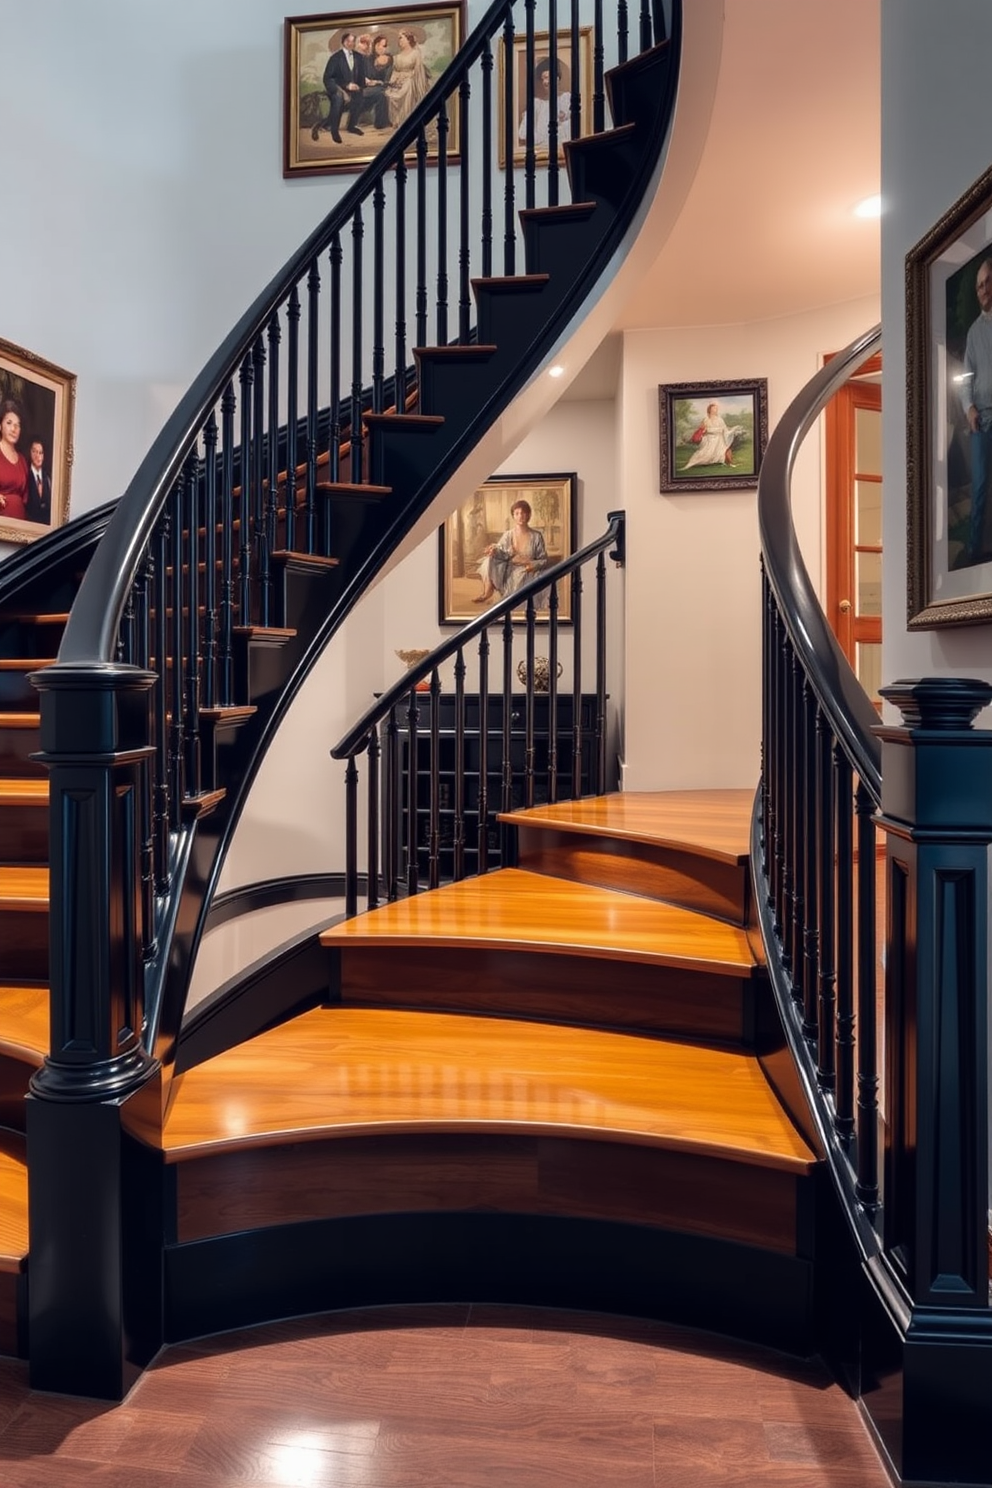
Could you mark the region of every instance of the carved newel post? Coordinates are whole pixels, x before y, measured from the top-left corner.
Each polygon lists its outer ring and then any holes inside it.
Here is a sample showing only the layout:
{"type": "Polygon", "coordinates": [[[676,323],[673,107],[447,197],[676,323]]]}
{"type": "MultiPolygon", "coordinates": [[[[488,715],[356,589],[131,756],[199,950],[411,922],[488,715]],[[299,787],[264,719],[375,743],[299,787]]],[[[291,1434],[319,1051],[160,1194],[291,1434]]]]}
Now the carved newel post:
{"type": "Polygon", "coordinates": [[[988,1305],[989,1116],[990,846],[992,842],[992,731],[974,729],[973,720],[992,699],[992,686],[967,679],[928,678],[897,682],[881,691],[903,713],[903,726],[878,729],[882,744],[882,803],[879,824],[887,833],[886,1092],[885,1244],[913,1302],[903,1356],[903,1477],[938,1481],[959,1481],[986,1482],[990,1458],[989,1414],[992,1397],[992,1317],[988,1305]]]}
{"type": "Polygon", "coordinates": [[[31,677],[41,696],[41,756],[50,774],[50,1054],[31,1082],[27,1113],[30,1195],[29,1325],[32,1387],[119,1399],[160,1341],[160,1181],[156,1156],[131,1134],[142,1125],[137,1110],[158,1067],[144,1043],[144,938],[140,832],[142,792],[147,789],[150,673],[130,666],[62,664],[31,677]]]}

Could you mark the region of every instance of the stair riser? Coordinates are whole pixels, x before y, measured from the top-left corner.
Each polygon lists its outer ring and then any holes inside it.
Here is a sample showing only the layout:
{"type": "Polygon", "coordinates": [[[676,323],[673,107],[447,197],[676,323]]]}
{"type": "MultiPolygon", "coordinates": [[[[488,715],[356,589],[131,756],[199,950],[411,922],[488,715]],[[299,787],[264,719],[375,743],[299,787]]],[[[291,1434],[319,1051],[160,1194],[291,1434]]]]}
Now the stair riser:
{"type": "Polygon", "coordinates": [[[800,1251],[801,1177],[705,1156],[654,1147],[551,1137],[411,1132],[403,1136],[374,1136],[261,1148],[186,1161],[175,1167],[177,1241],[181,1243],[285,1224],[364,1215],[478,1210],[605,1220],[730,1240],[792,1257],[800,1251]]]}
{"type": "Polygon", "coordinates": [[[750,1043],[754,1024],[753,1001],[759,983],[734,976],[607,959],[501,950],[403,947],[392,948],[346,947],[340,951],[340,998],[345,1004],[522,1017],[546,1022],[647,1032],[731,1044],[750,1043]]]}
{"type": "Polygon", "coordinates": [[[35,1062],[20,1061],[12,1055],[0,1054],[0,1126],[24,1133],[26,1117],[25,1100],[28,1089],[28,1083],[37,1066],[35,1062]]]}
{"type": "Polygon", "coordinates": [[[749,875],[745,865],[723,863],[687,852],[655,845],[560,831],[550,828],[519,826],[517,867],[583,884],[634,893],[711,915],[741,926],[746,925],[749,909],[749,875]]]}
{"type": "Polygon", "coordinates": [[[0,910],[0,979],[47,982],[49,961],[48,934],[49,912],[25,912],[21,910],[0,910]]]}
{"type": "Polygon", "coordinates": [[[38,693],[28,679],[30,673],[37,669],[37,664],[26,660],[23,670],[0,670],[0,709],[15,711],[35,711],[38,707],[38,693]]]}
{"type": "Polygon", "coordinates": [[[47,805],[41,806],[0,805],[0,863],[12,865],[36,865],[48,862],[49,826],[47,805]]]}
{"type": "Polygon", "coordinates": [[[539,215],[526,219],[524,229],[527,270],[532,273],[547,273],[553,277],[563,274],[574,275],[576,264],[588,259],[598,246],[603,232],[603,214],[594,213],[585,222],[573,223],[539,215]]]}
{"type": "Polygon", "coordinates": [[[594,135],[570,145],[566,152],[572,199],[602,202],[612,214],[618,210],[631,190],[642,165],[642,152],[635,138],[614,141],[608,135],[598,136],[594,135]]]}
{"type": "Polygon", "coordinates": [[[0,777],[21,778],[43,778],[46,773],[44,767],[29,757],[40,749],[40,731],[38,727],[22,728],[5,727],[0,716],[0,777]]]}

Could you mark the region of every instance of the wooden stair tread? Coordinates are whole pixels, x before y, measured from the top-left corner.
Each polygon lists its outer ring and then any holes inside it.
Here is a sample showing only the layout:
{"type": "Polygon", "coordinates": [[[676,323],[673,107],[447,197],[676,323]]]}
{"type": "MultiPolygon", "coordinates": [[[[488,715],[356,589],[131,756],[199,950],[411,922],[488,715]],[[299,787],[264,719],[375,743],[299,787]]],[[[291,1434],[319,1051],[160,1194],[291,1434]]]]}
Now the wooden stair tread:
{"type": "Polygon", "coordinates": [[[554,827],[558,830],[689,850],[699,855],[738,865],[748,862],[754,791],[749,789],[726,789],[659,792],[621,792],[599,797],[583,798],[498,815],[500,820],[523,828],[529,825],[554,827]]]}
{"type": "Polygon", "coordinates": [[[817,1161],[779,1105],[753,1055],[578,1028],[448,1014],[334,1007],[312,1010],[183,1074],[160,1141],[167,1161],[176,1162],[225,1150],[331,1137],[432,1132],[564,1136],[664,1147],[803,1174],[817,1161]]]}
{"type": "Polygon", "coordinates": [[[0,984],[0,1050],[40,1066],[49,1049],[50,1027],[49,992],[47,987],[24,984],[0,984]]]}
{"type": "Polygon", "coordinates": [[[47,911],[49,904],[49,870],[47,866],[0,866],[0,909],[7,910],[17,909],[28,912],[38,912],[47,911]]]}
{"type": "Polygon", "coordinates": [[[667,903],[515,869],[501,869],[478,878],[468,879],[390,903],[329,928],[319,938],[326,947],[444,945],[464,949],[468,946],[553,952],[715,971],[740,977],[753,975],[757,964],[744,928],[667,903]]]}
{"type": "Polygon", "coordinates": [[[27,671],[49,667],[55,665],[56,658],[27,658],[18,657],[14,658],[0,658],[0,671],[27,671]]]}
{"type": "Polygon", "coordinates": [[[49,799],[49,782],[46,778],[8,778],[0,779],[0,806],[28,806],[41,808],[47,806],[49,799]]]}
{"type": "Polygon", "coordinates": [[[69,617],[69,612],[36,613],[26,612],[3,612],[0,616],[0,623],[43,624],[65,624],[69,617]]]}
{"type": "Polygon", "coordinates": [[[0,1273],[15,1274],[26,1270],[28,1253],[28,1183],[26,1153],[24,1139],[15,1133],[4,1130],[0,1136],[0,1273]]]}
{"type": "Polygon", "coordinates": [[[0,712],[0,727],[15,729],[31,729],[40,727],[40,711],[32,712],[0,712]]]}

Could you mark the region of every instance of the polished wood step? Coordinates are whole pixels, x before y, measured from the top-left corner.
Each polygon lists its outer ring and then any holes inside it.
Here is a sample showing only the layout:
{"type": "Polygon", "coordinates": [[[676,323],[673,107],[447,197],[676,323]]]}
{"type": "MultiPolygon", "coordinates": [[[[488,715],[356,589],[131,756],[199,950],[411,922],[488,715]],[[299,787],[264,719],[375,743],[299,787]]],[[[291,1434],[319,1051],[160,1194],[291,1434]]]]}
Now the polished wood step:
{"type": "Polygon", "coordinates": [[[320,938],[324,946],[415,946],[427,943],[463,950],[467,944],[482,948],[531,950],[643,963],[654,966],[712,970],[734,976],[753,974],[757,964],[747,934],[739,927],[674,906],[513,868],[458,882],[390,903],[327,929],[320,938]]]}
{"type": "Polygon", "coordinates": [[[160,1141],[168,1163],[219,1152],[278,1144],[291,1137],[354,1136],[416,1131],[574,1136],[711,1154],[751,1165],[807,1174],[817,1159],[781,1108],[753,1055],[620,1034],[495,1019],[336,1007],[312,1010],[181,1075],[160,1141]]]}
{"type": "Polygon", "coordinates": [[[0,1126],[23,1132],[26,1118],[25,1100],[31,1075],[42,1065],[49,1048],[50,1032],[49,994],[46,985],[0,984],[0,1126]]]}
{"type": "Polygon", "coordinates": [[[168,1165],[175,1169],[176,1239],[179,1243],[269,1226],[361,1215],[483,1211],[600,1219],[728,1239],[793,1256],[800,1248],[801,1195],[817,1157],[788,1121],[752,1056],[660,1040],[503,1020],[336,1007],[313,1010],[182,1075],[160,1142],[168,1165]]]}
{"type": "Polygon", "coordinates": [[[40,809],[47,807],[49,799],[49,782],[46,778],[22,778],[0,779],[0,806],[25,807],[40,809]]]}
{"type": "Polygon", "coordinates": [[[519,867],[569,880],[648,896],[744,925],[750,920],[749,835],[755,794],[752,790],[675,791],[671,792],[625,792],[558,803],[499,815],[501,820],[517,828],[519,867]]]}
{"type": "Polygon", "coordinates": [[[49,783],[47,777],[0,778],[0,863],[40,865],[47,862],[49,842],[49,783]]]}
{"type": "MultiPolygon", "coordinates": [[[[21,1134],[0,1129],[0,1276],[16,1275],[26,1270],[28,1251],[28,1195],[26,1155],[24,1139],[21,1134]]],[[[7,1332],[4,1299],[8,1293],[0,1287],[0,1334],[7,1332]]]]}
{"type": "Polygon", "coordinates": [[[49,871],[47,866],[0,866],[0,910],[15,910],[22,913],[46,913],[49,906],[49,871]]]}

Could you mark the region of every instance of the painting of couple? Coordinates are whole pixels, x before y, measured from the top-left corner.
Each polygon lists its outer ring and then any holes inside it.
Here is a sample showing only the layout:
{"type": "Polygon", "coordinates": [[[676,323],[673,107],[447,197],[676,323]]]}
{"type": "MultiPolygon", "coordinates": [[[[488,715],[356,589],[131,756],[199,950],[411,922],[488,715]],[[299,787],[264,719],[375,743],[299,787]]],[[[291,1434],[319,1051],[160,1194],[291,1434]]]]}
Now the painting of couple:
{"type": "MultiPolygon", "coordinates": [[[[356,171],[369,164],[411,114],[449,65],[463,40],[464,20],[462,5],[438,5],[349,15],[311,16],[286,20],[286,78],[285,175],[356,171]]],[[[457,141],[449,136],[449,156],[457,153],[457,141]]]]}

